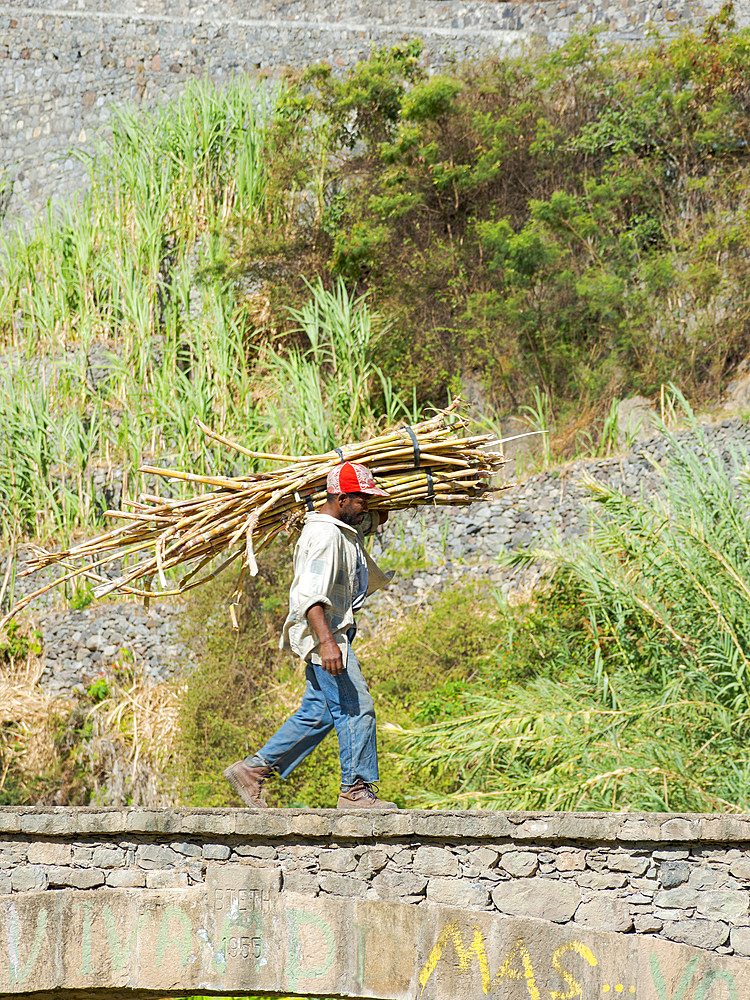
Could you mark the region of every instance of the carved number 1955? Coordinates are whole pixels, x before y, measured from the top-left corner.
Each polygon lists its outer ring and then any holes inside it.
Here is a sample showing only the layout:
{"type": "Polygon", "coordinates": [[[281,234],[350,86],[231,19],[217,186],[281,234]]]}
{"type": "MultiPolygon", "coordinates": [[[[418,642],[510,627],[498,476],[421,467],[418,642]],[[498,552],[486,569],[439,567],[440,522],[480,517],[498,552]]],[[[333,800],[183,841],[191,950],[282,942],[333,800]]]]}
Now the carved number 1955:
{"type": "Polygon", "coordinates": [[[230,937],[228,940],[228,955],[234,958],[238,957],[245,959],[252,957],[259,960],[261,956],[261,937],[230,937]]]}

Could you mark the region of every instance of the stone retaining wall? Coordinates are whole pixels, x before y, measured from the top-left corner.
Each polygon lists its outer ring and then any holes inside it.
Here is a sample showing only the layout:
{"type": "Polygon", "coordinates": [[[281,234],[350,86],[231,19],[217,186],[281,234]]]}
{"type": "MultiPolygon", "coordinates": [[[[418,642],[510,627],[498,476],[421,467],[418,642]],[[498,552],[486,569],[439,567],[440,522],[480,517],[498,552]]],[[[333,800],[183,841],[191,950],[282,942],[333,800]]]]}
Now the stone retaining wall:
{"type": "Polygon", "coordinates": [[[203,884],[218,872],[253,873],[278,892],[303,896],[384,901],[418,907],[434,905],[547,921],[569,930],[588,929],[665,939],[723,955],[750,956],[750,817],[646,814],[480,813],[404,811],[398,813],[291,810],[214,810],[60,809],[0,808],[0,897],[61,890],[184,889],[203,884]]]}
{"type": "MultiPolygon", "coordinates": [[[[698,26],[721,6],[721,0],[551,0],[540,2],[493,3],[486,0],[381,0],[365,4],[357,0],[207,0],[162,0],[152,3],[74,0],[6,0],[0,4],[0,174],[5,168],[13,182],[10,215],[26,215],[49,199],[69,194],[85,185],[88,176],[79,161],[65,157],[73,146],[91,150],[93,136],[106,131],[110,105],[131,102],[151,106],[178,95],[189,78],[208,76],[220,84],[236,73],[265,74],[325,59],[341,69],[367,56],[372,45],[392,45],[417,36],[425,42],[427,64],[434,68],[495,53],[516,55],[534,41],[557,46],[573,33],[591,26],[602,27],[613,41],[643,42],[653,29],[669,34],[690,25],[698,26]]],[[[750,12],[737,3],[739,23],[750,23],[750,12]]]]}

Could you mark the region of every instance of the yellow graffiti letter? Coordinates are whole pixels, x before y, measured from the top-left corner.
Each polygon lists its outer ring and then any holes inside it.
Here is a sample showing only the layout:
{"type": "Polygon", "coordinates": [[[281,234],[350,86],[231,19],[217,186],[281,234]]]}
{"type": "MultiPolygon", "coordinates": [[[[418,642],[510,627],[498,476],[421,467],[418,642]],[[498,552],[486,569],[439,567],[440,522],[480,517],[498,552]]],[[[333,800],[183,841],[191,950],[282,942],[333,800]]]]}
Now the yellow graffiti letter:
{"type": "Polygon", "coordinates": [[[574,1000],[574,998],[582,998],[582,987],[573,977],[571,973],[562,965],[562,958],[567,952],[573,951],[582,957],[593,967],[599,963],[588,947],[577,941],[571,941],[557,948],[553,956],[553,966],[559,975],[570,988],[567,992],[549,990],[551,1000],[574,1000]]]}
{"type": "Polygon", "coordinates": [[[534,972],[530,956],[523,939],[519,938],[507,955],[495,978],[495,984],[500,978],[517,979],[525,979],[528,993],[530,1000],[540,1000],[540,993],[536,983],[534,972]],[[520,958],[520,968],[516,965],[520,958]]]}
{"type": "Polygon", "coordinates": [[[473,955],[478,961],[481,973],[483,993],[488,994],[490,986],[490,977],[489,966],[483,937],[479,929],[475,928],[472,942],[467,948],[464,944],[463,939],[457,923],[453,922],[444,927],[425,964],[419,975],[418,980],[421,987],[420,996],[423,994],[430,977],[434,971],[443,954],[445,946],[449,942],[453,944],[458,959],[460,972],[465,972],[470,969],[473,955]]]}

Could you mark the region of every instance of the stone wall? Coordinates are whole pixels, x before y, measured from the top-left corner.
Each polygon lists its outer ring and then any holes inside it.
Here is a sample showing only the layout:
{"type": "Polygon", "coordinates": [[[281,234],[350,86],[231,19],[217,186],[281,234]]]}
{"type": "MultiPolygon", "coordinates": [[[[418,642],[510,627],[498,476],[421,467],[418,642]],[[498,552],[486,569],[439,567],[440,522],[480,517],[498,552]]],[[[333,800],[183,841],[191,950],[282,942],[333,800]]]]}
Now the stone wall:
{"type": "MultiPolygon", "coordinates": [[[[750,986],[750,963],[726,957],[750,956],[750,818],[735,816],[612,814],[467,813],[268,810],[5,809],[0,810],[0,926],[0,991],[105,985],[93,975],[105,967],[123,972],[125,940],[159,907],[181,908],[190,920],[170,911],[184,926],[183,959],[202,933],[196,907],[210,896],[211,920],[223,926],[224,944],[214,940],[214,972],[244,948],[259,962],[264,948],[271,949],[281,916],[292,908],[327,920],[359,914],[362,936],[382,923],[420,921],[431,930],[414,955],[405,939],[395,944],[408,963],[407,985],[354,990],[338,988],[343,995],[396,997],[421,995],[469,998],[487,993],[480,954],[501,931],[518,951],[506,968],[522,968],[523,947],[539,984],[555,990],[560,963],[545,971],[550,955],[533,954],[532,941],[548,940],[559,955],[572,948],[587,961],[571,963],[589,998],[610,990],[661,1000],[667,997],[743,997],[750,986]],[[43,971],[28,970],[35,926],[53,919],[62,906],[83,929],[60,942],[72,981],[45,982],[43,971]],[[453,942],[463,986],[452,994],[440,987],[442,951],[453,942]],[[116,927],[114,915],[130,899],[135,924],[116,927]],[[26,920],[23,954],[18,951],[19,925],[26,920]],[[636,959],[642,951],[652,957],[640,966],[636,959]],[[611,958],[628,955],[626,968],[611,958]],[[20,984],[20,968],[26,968],[26,985],[20,984]],[[669,942],[690,946],[675,951],[669,942]],[[714,978],[723,985],[710,993],[714,978]]],[[[140,969],[115,984],[146,989],[164,983],[144,981],[143,960],[140,969]]],[[[299,985],[294,990],[327,993],[331,985],[299,985]]],[[[185,970],[183,985],[196,986],[195,969],[185,970]]],[[[356,947],[355,927],[349,925],[348,954],[356,947]]],[[[262,986],[253,979],[223,985],[262,986]]]]}
{"type": "MultiPolygon", "coordinates": [[[[208,76],[220,84],[236,73],[266,74],[324,59],[341,69],[367,56],[372,45],[395,44],[417,36],[425,42],[427,66],[434,68],[495,53],[516,55],[532,43],[558,45],[573,32],[592,26],[602,27],[612,40],[641,43],[653,29],[668,34],[703,22],[705,16],[719,9],[722,0],[553,0],[502,3],[483,0],[382,0],[366,3],[355,0],[161,0],[157,2],[72,0],[44,3],[39,0],[8,0],[0,5],[0,177],[4,168],[13,182],[10,216],[27,215],[49,199],[72,193],[87,183],[83,165],[65,156],[73,146],[91,150],[94,135],[105,132],[110,105],[128,102],[150,106],[178,95],[190,78],[208,76]]],[[[750,10],[738,3],[738,22],[750,24],[750,10]]]]}

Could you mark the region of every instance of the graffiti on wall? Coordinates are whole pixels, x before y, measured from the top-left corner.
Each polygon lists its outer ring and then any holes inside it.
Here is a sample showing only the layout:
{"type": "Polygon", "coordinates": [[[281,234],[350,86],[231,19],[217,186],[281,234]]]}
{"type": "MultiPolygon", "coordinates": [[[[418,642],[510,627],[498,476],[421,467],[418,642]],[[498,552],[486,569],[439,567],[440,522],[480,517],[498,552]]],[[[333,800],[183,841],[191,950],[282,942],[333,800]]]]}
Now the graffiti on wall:
{"type": "Polygon", "coordinates": [[[108,981],[123,994],[133,987],[133,969],[153,975],[153,984],[138,980],[138,988],[160,987],[160,971],[168,967],[172,982],[184,981],[185,989],[198,982],[220,989],[236,985],[318,995],[348,970],[351,992],[429,1000],[455,997],[457,986],[465,1000],[489,996],[504,1000],[592,1000],[637,997],[641,1000],[740,1000],[740,987],[733,973],[712,963],[710,954],[689,957],[678,970],[665,969],[663,956],[652,948],[644,961],[631,961],[618,969],[604,941],[598,948],[595,934],[586,943],[561,927],[539,931],[539,920],[524,935],[516,932],[524,922],[480,921],[449,920],[439,927],[439,918],[411,907],[405,927],[412,928],[413,940],[385,913],[391,904],[368,903],[355,910],[364,919],[329,915],[320,899],[309,907],[280,905],[267,888],[217,888],[205,897],[186,892],[187,902],[174,892],[163,897],[78,892],[57,903],[44,893],[30,898],[7,897],[0,911],[0,993],[21,993],[42,988],[85,989],[108,981]],[[55,944],[65,935],[63,969],[55,944]],[[408,971],[397,972],[406,954],[408,971]],[[45,974],[57,977],[45,983],[45,974]]]}

